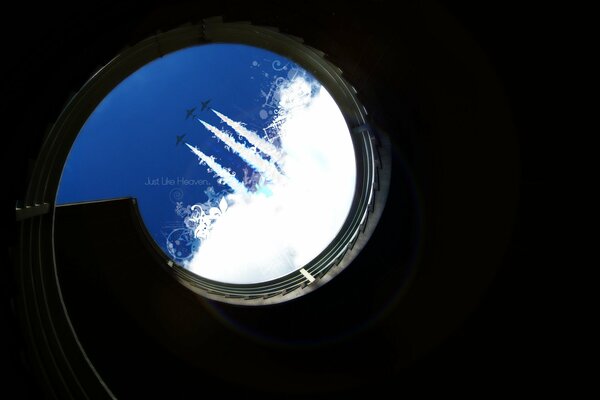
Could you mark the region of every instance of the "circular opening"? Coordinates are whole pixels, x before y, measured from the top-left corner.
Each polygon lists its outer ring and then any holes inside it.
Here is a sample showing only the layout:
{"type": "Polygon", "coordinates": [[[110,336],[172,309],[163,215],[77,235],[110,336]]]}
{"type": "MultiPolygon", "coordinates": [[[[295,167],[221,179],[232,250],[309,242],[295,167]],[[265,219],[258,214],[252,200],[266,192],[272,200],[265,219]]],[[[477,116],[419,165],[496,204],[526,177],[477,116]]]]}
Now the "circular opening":
{"type": "Polygon", "coordinates": [[[56,206],[70,208],[69,214],[94,215],[109,209],[129,209],[134,216],[131,256],[142,247],[181,284],[202,296],[229,303],[257,305],[280,302],[303,295],[323,285],[349,265],[369,238],[381,214],[389,184],[388,142],[378,142],[378,135],[367,122],[365,109],[357,99],[355,89],[342,78],[341,71],[323,57],[322,53],[294,38],[269,29],[245,24],[209,22],[201,26],[183,27],[148,39],[124,51],[93,76],[63,111],[55,143],[59,148],[50,185],[56,185],[56,206]]]}
{"type": "Polygon", "coordinates": [[[156,243],[174,263],[203,278],[230,284],[257,284],[273,280],[299,270],[321,253],[338,234],[348,215],[354,196],[356,181],[356,164],[350,132],[341,111],[330,94],[313,75],[288,58],[263,49],[247,45],[218,43],[188,47],[157,59],[137,70],[118,85],[101,101],[82,127],[70,152],[63,171],[57,196],[57,204],[62,204],[123,197],[136,197],[147,230],[156,243]]]}

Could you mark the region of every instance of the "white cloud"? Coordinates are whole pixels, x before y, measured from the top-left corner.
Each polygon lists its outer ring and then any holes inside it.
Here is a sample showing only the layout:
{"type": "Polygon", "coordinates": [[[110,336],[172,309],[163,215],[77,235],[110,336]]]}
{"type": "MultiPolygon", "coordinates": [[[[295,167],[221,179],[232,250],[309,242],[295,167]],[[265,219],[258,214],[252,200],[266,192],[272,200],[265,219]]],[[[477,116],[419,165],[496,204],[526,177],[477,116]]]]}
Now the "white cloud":
{"type": "Polygon", "coordinates": [[[231,194],[228,199],[232,205],[215,224],[208,239],[202,243],[197,252],[186,265],[189,270],[204,277],[222,282],[243,284],[261,282],[278,278],[300,268],[313,259],[329,244],[338,233],[348,214],[354,194],[356,178],[356,166],[354,150],[345,120],[333,98],[325,89],[313,86],[303,78],[297,77],[288,85],[280,89],[280,114],[284,121],[280,128],[282,151],[285,155],[278,161],[285,178],[268,185],[272,193],[269,197],[259,192],[248,194],[231,194]]]}

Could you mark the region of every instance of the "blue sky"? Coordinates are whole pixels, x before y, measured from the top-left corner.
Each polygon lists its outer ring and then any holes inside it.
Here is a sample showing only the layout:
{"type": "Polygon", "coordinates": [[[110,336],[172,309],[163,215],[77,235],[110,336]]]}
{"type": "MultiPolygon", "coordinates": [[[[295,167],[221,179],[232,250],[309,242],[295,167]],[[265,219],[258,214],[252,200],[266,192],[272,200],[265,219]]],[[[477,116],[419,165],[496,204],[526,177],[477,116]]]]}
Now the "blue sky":
{"type": "Polygon", "coordinates": [[[222,143],[213,139],[195,118],[186,119],[186,110],[195,107],[198,117],[216,126],[220,124],[218,117],[208,110],[200,111],[200,102],[211,99],[209,106],[259,132],[271,121],[271,117],[263,119],[260,112],[265,99],[260,95],[268,92],[269,84],[278,76],[285,76],[295,65],[289,60],[268,51],[250,46],[227,44],[211,44],[188,48],[169,54],[146,65],[131,75],[116,87],[99,105],[86,122],[73,145],[63,172],[57,198],[58,204],[124,197],[134,197],[138,199],[140,211],[151,234],[164,250],[164,227],[182,220],[174,213],[173,190],[177,188],[183,196],[180,200],[189,204],[205,201],[206,182],[217,190],[227,188],[218,184],[211,174],[198,165],[198,160],[183,143],[187,142],[197,146],[207,153],[227,158],[226,165],[242,175],[243,161],[224,152],[222,143]],[[194,181],[185,185],[178,185],[177,180],[182,177],[194,181]],[[186,134],[181,144],[176,145],[176,135],[186,134]],[[158,185],[147,184],[157,179],[158,185]]]}

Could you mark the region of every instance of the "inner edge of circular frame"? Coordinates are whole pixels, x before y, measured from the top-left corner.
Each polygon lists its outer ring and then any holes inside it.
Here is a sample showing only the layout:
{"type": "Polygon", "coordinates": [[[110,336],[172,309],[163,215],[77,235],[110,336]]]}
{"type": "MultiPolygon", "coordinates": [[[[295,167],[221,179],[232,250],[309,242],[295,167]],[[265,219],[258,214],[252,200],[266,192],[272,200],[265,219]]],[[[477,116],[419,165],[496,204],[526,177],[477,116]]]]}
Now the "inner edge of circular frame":
{"type": "Polygon", "coordinates": [[[99,102],[123,80],[144,65],[171,52],[196,45],[215,43],[227,43],[244,44],[262,48],[289,58],[312,74],[330,92],[346,121],[353,142],[357,164],[357,187],[350,212],[339,233],[327,247],[310,262],[297,270],[277,279],[257,284],[228,284],[209,280],[184,269],[166,257],[144,227],[140,227],[160,265],[168,269],[175,279],[192,291],[207,298],[233,304],[256,305],[279,303],[305,294],[323,285],[348,266],[368,240],[377,224],[386,200],[389,183],[389,142],[378,135],[366,120],[366,111],[355,96],[356,90],[341,77],[341,70],[327,61],[319,51],[301,43],[297,38],[279,33],[275,30],[242,23],[222,23],[218,21],[179,28],[147,39],[125,50],[93,75],[76,95],[72,97],[50,132],[43,147],[47,150],[46,154],[40,154],[39,162],[45,156],[44,164],[50,168],[40,168],[32,177],[27,193],[26,204],[41,203],[32,199],[53,198],[49,203],[53,205],[66,158],[82,126],[99,102]],[[315,278],[311,283],[302,273],[302,268],[315,278]],[[87,108],[87,112],[75,112],[87,108]]]}

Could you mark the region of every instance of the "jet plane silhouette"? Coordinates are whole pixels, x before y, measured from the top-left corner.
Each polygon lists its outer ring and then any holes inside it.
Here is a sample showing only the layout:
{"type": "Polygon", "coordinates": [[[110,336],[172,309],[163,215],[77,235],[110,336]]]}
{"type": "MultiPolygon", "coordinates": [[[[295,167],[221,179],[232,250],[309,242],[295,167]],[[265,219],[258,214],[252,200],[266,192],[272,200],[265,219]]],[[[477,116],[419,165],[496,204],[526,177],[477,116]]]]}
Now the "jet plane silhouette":
{"type": "Polygon", "coordinates": [[[201,100],[201,111],[203,111],[208,108],[209,108],[208,105],[211,100],[212,99],[209,99],[203,102],[201,100]]]}
{"type": "Polygon", "coordinates": [[[193,113],[196,109],[196,107],[193,107],[193,108],[186,110],[187,116],[186,114],[186,119],[188,119],[193,116],[193,113]]]}
{"type": "Polygon", "coordinates": [[[180,144],[185,136],[187,135],[185,134],[181,134],[183,135],[176,135],[176,146],[180,144]]]}

